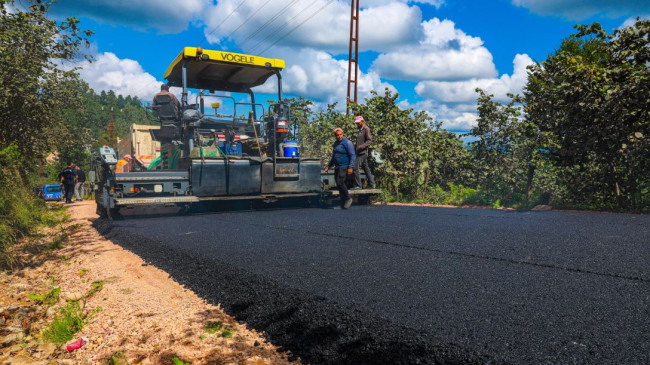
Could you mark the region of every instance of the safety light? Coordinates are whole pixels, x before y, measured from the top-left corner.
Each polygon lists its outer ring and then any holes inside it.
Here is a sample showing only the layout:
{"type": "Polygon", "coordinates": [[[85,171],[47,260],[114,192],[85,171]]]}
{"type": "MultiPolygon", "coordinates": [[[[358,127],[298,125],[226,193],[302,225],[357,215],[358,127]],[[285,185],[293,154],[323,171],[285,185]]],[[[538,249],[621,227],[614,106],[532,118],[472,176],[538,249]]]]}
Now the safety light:
{"type": "Polygon", "coordinates": [[[197,47],[196,51],[197,55],[201,55],[203,52],[203,51],[202,47],[197,47]]]}
{"type": "Polygon", "coordinates": [[[276,131],[277,133],[288,132],[288,122],[286,121],[277,121],[276,124],[276,131]]]}

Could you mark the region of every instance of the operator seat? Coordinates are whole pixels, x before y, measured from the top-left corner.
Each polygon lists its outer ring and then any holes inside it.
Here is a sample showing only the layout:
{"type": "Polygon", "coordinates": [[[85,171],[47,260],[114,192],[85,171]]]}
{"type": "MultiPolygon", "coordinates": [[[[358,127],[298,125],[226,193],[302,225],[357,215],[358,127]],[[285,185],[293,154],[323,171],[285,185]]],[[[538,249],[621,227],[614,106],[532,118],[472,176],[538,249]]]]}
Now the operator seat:
{"type": "Polygon", "coordinates": [[[155,103],[154,110],[156,110],[158,117],[163,125],[175,124],[179,122],[179,111],[176,104],[170,95],[157,95],[155,98],[155,103]]]}
{"type": "Polygon", "coordinates": [[[152,109],[160,121],[161,125],[160,130],[152,130],[150,131],[154,140],[163,142],[164,141],[172,141],[179,138],[181,131],[181,121],[177,104],[170,95],[166,95],[156,95],[154,99],[155,104],[152,109]]]}

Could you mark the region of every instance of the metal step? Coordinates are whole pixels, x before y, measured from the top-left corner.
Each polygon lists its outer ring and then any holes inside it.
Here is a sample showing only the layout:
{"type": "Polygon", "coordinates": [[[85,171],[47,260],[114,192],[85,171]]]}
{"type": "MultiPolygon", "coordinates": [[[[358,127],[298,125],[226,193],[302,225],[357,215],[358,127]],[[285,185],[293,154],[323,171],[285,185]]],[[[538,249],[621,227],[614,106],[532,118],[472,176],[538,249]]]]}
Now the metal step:
{"type": "MultiPolygon", "coordinates": [[[[355,190],[348,189],[349,196],[350,195],[377,195],[381,193],[383,191],[380,189],[353,189],[355,190]]],[[[340,192],[337,190],[327,190],[323,192],[326,195],[335,196],[339,196],[340,192]]]]}
{"type": "Polygon", "coordinates": [[[318,193],[298,193],[296,194],[279,194],[271,195],[267,194],[261,195],[250,195],[228,196],[201,197],[191,196],[161,197],[122,198],[115,198],[115,206],[146,205],[158,205],[184,203],[196,203],[204,201],[223,201],[246,200],[262,200],[303,197],[318,196],[318,193]]]}

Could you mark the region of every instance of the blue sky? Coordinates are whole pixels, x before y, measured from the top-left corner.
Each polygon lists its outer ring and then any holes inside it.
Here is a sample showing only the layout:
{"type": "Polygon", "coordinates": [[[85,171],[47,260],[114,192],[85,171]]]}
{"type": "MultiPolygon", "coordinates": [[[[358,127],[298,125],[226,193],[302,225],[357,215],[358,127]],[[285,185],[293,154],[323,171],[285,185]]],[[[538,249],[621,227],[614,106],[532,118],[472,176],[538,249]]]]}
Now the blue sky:
{"type": "MultiPolygon", "coordinates": [[[[476,86],[486,89],[499,100],[506,100],[506,93],[519,93],[526,80],[525,67],[535,61],[542,61],[559,46],[562,40],[574,31],[573,25],[599,22],[609,31],[628,24],[637,16],[647,19],[650,14],[650,1],[632,0],[607,1],[603,0],[418,0],[361,0],[360,29],[360,60],[359,101],[369,95],[370,90],[384,91],[385,86],[400,93],[400,106],[425,111],[449,130],[468,130],[476,121],[476,86]]],[[[91,0],[59,0],[50,11],[55,17],[74,16],[80,19],[82,28],[95,30],[90,50],[96,61],[90,64],[79,62],[81,76],[97,91],[111,89],[122,95],[135,95],[148,101],[158,89],[167,66],[184,46],[201,46],[207,49],[221,49],[285,59],[287,67],[283,73],[285,93],[290,96],[298,95],[314,100],[317,107],[338,101],[343,111],[347,85],[347,57],[349,30],[349,1],[327,0],[91,0]]],[[[259,87],[259,92],[270,91],[270,85],[259,87]]]]}

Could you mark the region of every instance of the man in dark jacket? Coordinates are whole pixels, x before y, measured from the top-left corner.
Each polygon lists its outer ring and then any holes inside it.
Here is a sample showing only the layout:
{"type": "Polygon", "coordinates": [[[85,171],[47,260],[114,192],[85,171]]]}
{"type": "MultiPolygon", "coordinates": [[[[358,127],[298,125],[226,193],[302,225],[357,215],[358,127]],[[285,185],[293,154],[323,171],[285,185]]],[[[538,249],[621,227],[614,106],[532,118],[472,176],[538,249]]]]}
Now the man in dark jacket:
{"type": "Polygon", "coordinates": [[[373,175],[368,164],[368,149],[372,141],[371,133],[369,128],[365,123],[363,116],[357,116],[355,119],[355,125],[359,128],[355,146],[355,152],[357,156],[355,168],[354,170],[356,186],[354,189],[361,189],[362,185],[360,173],[362,167],[365,173],[368,185],[368,188],[374,188],[375,183],[373,175]]]}
{"type": "Polygon", "coordinates": [[[352,142],[343,136],[343,132],[341,128],[334,129],[334,133],[336,140],[333,145],[332,157],[325,169],[326,174],[331,166],[335,166],[335,181],[340,194],[342,206],[343,209],[347,209],[351,206],[352,201],[345,183],[347,175],[352,174],[354,170],[356,156],[352,142]]]}
{"type": "Polygon", "coordinates": [[[58,178],[60,182],[64,187],[64,191],[66,203],[72,203],[72,197],[74,189],[76,176],[74,168],[72,163],[68,163],[67,167],[65,168],[59,173],[58,178]]]}

